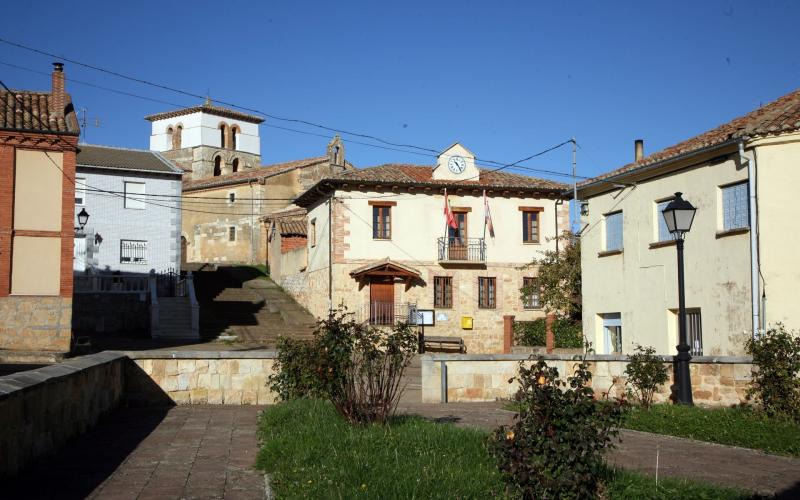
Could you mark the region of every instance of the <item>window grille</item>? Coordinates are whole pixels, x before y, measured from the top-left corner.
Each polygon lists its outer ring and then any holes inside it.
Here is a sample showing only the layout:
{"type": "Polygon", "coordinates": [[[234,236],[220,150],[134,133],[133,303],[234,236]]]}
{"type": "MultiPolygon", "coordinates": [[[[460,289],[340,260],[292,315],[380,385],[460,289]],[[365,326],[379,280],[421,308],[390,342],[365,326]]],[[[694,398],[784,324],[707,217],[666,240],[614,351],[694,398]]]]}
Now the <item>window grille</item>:
{"type": "Polygon", "coordinates": [[[523,305],[524,309],[541,309],[539,282],[538,278],[526,277],[523,280],[523,286],[527,291],[523,298],[523,305]]]}
{"type": "Polygon", "coordinates": [[[141,264],[147,264],[147,241],[129,240],[121,240],[120,245],[120,263],[141,264]]]}
{"type": "Polygon", "coordinates": [[[492,309],[496,307],[495,294],[496,296],[496,278],[492,277],[481,277],[479,280],[479,308],[487,308],[492,309]]]}
{"type": "Polygon", "coordinates": [[[233,242],[236,241],[236,229],[234,226],[230,226],[229,229],[228,235],[229,237],[229,241],[233,242]]]}
{"type": "Polygon", "coordinates": [[[439,308],[452,308],[452,277],[434,277],[434,307],[439,308]]]}
{"type": "Polygon", "coordinates": [[[609,251],[614,250],[621,250],[623,247],[623,216],[622,212],[605,215],[606,242],[606,246],[605,250],[609,251]]]}
{"type": "Polygon", "coordinates": [[[391,239],[391,206],[373,206],[373,239],[391,239]]]}
{"type": "Polygon", "coordinates": [[[749,227],[749,211],[748,188],[747,182],[741,183],[721,188],[722,194],[723,230],[730,230],[749,227]]]}

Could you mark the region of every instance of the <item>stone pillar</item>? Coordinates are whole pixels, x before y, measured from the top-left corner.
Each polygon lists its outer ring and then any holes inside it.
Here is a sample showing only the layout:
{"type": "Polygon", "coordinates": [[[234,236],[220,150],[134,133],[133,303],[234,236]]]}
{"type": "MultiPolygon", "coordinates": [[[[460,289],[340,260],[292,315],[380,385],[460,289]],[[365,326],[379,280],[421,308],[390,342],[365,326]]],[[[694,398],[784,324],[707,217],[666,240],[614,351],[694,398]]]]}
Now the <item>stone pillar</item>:
{"type": "Polygon", "coordinates": [[[515,315],[504,315],[503,318],[504,322],[503,331],[504,336],[503,339],[503,353],[507,354],[511,352],[511,348],[513,340],[513,330],[515,315]]]}
{"type": "Polygon", "coordinates": [[[555,314],[551,313],[548,313],[545,318],[546,336],[546,353],[552,353],[554,349],[554,341],[553,324],[555,320],[555,314]]]}

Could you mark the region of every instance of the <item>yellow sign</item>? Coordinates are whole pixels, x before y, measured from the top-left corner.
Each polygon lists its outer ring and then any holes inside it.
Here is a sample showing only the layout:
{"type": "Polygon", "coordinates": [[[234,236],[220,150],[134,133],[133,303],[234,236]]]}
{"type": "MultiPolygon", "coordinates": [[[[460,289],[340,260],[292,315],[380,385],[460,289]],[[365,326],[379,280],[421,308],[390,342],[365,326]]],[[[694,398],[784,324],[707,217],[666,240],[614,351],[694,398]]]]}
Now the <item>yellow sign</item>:
{"type": "Polygon", "coordinates": [[[461,319],[461,328],[464,329],[469,330],[473,329],[473,317],[469,316],[462,316],[461,319]]]}

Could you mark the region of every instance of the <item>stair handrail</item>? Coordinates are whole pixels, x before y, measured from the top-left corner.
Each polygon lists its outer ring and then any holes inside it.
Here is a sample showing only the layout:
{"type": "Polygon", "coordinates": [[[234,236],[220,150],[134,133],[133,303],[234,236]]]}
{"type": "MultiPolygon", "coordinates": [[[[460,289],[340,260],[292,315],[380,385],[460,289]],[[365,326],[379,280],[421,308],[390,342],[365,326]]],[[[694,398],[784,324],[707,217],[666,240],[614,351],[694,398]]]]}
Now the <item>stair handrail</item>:
{"type": "Polygon", "coordinates": [[[158,331],[159,323],[159,308],[157,288],[157,280],[155,270],[151,268],[148,279],[148,283],[150,296],[150,318],[151,336],[155,337],[158,331]]]}
{"type": "Polygon", "coordinates": [[[199,339],[199,304],[197,300],[194,285],[192,271],[188,271],[186,277],[186,290],[189,298],[191,310],[191,325],[192,333],[199,339]]]}

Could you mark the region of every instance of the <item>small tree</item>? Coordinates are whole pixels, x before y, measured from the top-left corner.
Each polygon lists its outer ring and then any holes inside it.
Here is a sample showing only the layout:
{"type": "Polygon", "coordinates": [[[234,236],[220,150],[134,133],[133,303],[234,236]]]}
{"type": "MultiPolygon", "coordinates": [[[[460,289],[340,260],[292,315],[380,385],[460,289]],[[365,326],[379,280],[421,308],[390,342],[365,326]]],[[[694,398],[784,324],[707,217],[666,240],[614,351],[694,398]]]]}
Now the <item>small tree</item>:
{"type": "Polygon", "coordinates": [[[603,453],[614,445],[610,440],[617,434],[626,406],[623,399],[597,401],[590,383],[592,376],[584,357],[576,364],[574,373],[565,381],[561,380],[557,369],[549,366],[541,358],[529,368],[520,365],[519,375],[515,378],[521,386],[514,399],[520,403],[520,411],[513,425],[500,427],[493,434],[490,447],[506,480],[522,498],[592,498],[596,496],[604,468],[603,453]]]}
{"type": "Polygon", "coordinates": [[[800,361],[800,336],[795,332],[787,331],[780,322],[776,327],[771,328],[756,339],[748,339],[745,345],[747,353],[753,357],[753,363],[758,366],[758,370],[754,372],[751,386],[748,391],[748,397],[756,400],[768,415],[789,417],[800,422],[800,361]]]}
{"type": "Polygon", "coordinates": [[[668,380],[668,369],[660,358],[655,355],[656,350],[652,347],[644,347],[637,344],[634,354],[630,355],[628,364],[625,370],[627,394],[645,408],[649,408],[652,404],[655,392],[668,380]]]}
{"type": "Polygon", "coordinates": [[[529,266],[538,266],[538,290],[533,290],[531,286],[521,288],[522,296],[526,297],[533,293],[539,292],[540,301],[546,310],[560,313],[569,318],[575,320],[581,320],[581,260],[580,237],[568,231],[564,231],[559,239],[559,250],[545,250],[542,258],[534,260],[529,266]]]}

